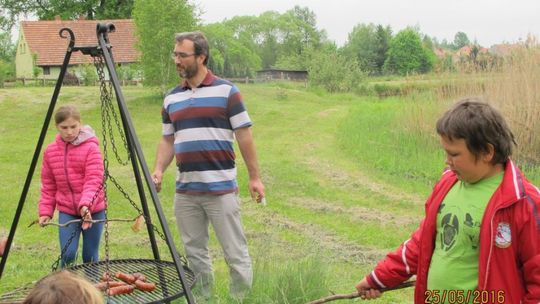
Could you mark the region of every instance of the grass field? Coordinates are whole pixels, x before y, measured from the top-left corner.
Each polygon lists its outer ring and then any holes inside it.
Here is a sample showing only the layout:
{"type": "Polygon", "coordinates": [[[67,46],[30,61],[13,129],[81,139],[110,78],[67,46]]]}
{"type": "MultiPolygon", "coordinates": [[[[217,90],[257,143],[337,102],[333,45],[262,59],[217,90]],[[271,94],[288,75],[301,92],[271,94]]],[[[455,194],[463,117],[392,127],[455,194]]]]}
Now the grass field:
{"type": "MultiPolygon", "coordinates": [[[[244,303],[303,303],[334,293],[349,293],[354,291],[354,286],[385,254],[407,239],[422,217],[423,201],[443,167],[443,155],[438,149],[436,135],[415,135],[414,125],[406,124],[416,117],[426,116],[422,123],[431,123],[440,110],[431,99],[419,97],[414,104],[398,99],[372,99],[345,95],[313,92],[288,84],[275,85],[245,85],[240,87],[254,124],[253,128],[263,180],[266,187],[268,206],[257,205],[250,200],[246,188],[246,171],[240,156],[238,161],[243,220],[255,269],[254,288],[244,303]]],[[[52,88],[0,88],[0,205],[0,236],[9,231],[52,92],[52,88]]],[[[38,165],[0,285],[0,294],[38,279],[47,274],[59,255],[56,227],[26,227],[35,219],[39,192],[39,169],[38,165]]],[[[153,168],[156,146],[161,131],[160,116],[161,99],[150,89],[126,86],[123,91],[149,167],[153,168]]],[[[127,223],[113,222],[110,226],[109,258],[152,258],[152,253],[146,232],[133,233],[127,223]]],[[[74,103],[81,108],[84,122],[93,126],[101,134],[98,87],[63,87],[59,103],[74,103]]],[[[228,273],[219,245],[212,235],[211,253],[214,260],[216,280],[214,303],[235,303],[228,295],[228,273]]],[[[177,247],[182,251],[175,224],[172,209],[174,171],[171,167],[166,174],[166,182],[159,196],[177,247]]],[[[138,213],[122,195],[109,186],[109,218],[134,218],[138,213]]],[[[131,167],[119,166],[110,153],[111,171],[139,204],[131,167]]],[[[387,293],[374,303],[412,303],[412,289],[387,293]]],[[[166,243],[159,239],[163,259],[169,260],[166,243]]],[[[53,139],[55,129],[50,125],[46,143],[53,139]]],[[[107,253],[102,245],[102,257],[107,253]]]]}

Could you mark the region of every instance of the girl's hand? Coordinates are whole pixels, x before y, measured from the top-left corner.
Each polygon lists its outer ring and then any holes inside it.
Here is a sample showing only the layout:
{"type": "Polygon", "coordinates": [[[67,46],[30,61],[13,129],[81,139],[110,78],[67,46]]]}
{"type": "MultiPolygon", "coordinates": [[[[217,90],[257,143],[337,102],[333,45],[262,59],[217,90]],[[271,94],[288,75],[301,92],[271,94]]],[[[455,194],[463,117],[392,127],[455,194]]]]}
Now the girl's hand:
{"type": "Polygon", "coordinates": [[[47,216],[42,216],[40,217],[39,218],[39,225],[42,227],[51,220],[51,217],[47,216]]]}
{"type": "Polygon", "coordinates": [[[92,225],[92,217],[88,207],[84,206],[80,208],[80,214],[83,220],[82,225],[82,230],[85,230],[91,227],[92,225]]]}
{"type": "Polygon", "coordinates": [[[6,238],[8,237],[4,237],[0,238],[0,257],[2,257],[6,247],[8,239],[6,238]]]}

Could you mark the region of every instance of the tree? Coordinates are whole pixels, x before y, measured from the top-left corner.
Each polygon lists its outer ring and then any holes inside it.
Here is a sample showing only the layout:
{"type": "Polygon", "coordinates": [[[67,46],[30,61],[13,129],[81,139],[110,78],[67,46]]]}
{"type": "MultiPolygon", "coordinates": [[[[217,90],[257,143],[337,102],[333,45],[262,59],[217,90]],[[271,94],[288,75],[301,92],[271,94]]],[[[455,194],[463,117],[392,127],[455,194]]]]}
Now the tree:
{"type": "Polygon", "coordinates": [[[281,29],[283,37],[283,53],[289,55],[302,54],[304,51],[320,47],[322,41],[325,36],[324,32],[317,30],[316,25],[316,15],[309,8],[305,7],[295,6],[293,9],[289,10],[279,18],[282,19],[282,27],[281,29]]]}
{"type": "Polygon", "coordinates": [[[431,70],[433,63],[430,59],[428,54],[422,44],[422,41],[419,33],[414,28],[407,28],[399,32],[392,40],[391,40],[387,58],[384,65],[384,70],[390,73],[397,73],[402,75],[425,72],[431,70]]]}
{"type": "Polygon", "coordinates": [[[382,72],[382,68],[386,59],[388,49],[391,38],[391,30],[390,26],[384,27],[382,25],[366,24],[358,24],[353,29],[351,33],[349,33],[347,42],[342,49],[343,55],[353,58],[357,60],[361,69],[371,75],[380,75],[382,72]]]}
{"type": "Polygon", "coordinates": [[[383,27],[382,25],[377,25],[376,36],[376,50],[375,63],[377,70],[378,74],[382,74],[383,70],[384,63],[387,57],[387,53],[389,49],[391,38],[392,40],[392,31],[390,26],[383,27]]]}
{"type": "Polygon", "coordinates": [[[329,48],[329,49],[319,51],[312,54],[308,69],[309,75],[309,82],[311,85],[320,86],[331,92],[353,92],[358,89],[359,85],[365,77],[367,75],[360,70],[359,65],[355,58],[349,58],[340,54],[334,49],[329,48]]]}
{"type": "Polygon", "coordinates": [[[432,69],[435,65],[437,61],[437,56],[435,55],[434,48],[434,44],[432,40],[428,35],[424,35],[423,39],[422,40],[422,46],[425,54],[426,55],[422,57],[421,62],[420,72],[422,73],[426,73],[432,70],[432,69]]]}
{"type": "Polygon", "coordinates": [[[0,32],[0,60],[2,60],[6,62],[14,61],[16,50],[15,46],[11,41],[11,40],[10,36],[8,32],[0,32]]]}
{"type": "Polygon", "coordinates": [[[15,77],[15,56],[16,48],[12,43],[8,32],[0,32],[0,87],[3,87],[4,80],[15,77]]]}
{"type": "Polygon", "coordinates": [[[453,43],[455,51],[463,47],[464,46],[469,45],[470,43],[468,36],[463,32],[460,31],[455,34],[453,43]]]}
{"type": "Polygon", "coordinates": [[[370,74],[375,74],[379,72],[377,69],[377,30],[375,24],[359,24],[354,27],[351,33],[349,33],[347,42],[342,49],[343,54],[348,57],[356,59],[361,70],[365,71],[370,74]]]}
{"type": "Polygon", "coordinates": [[[33,15],[37,16],[39,20],[53,20],[55,16],[59,16],[64,20],[75,20],[82,16],[88,19],[108,19],[131,18],[131,14],[135,0],[66,0],[62,1],[24,0],[0,0],[0,21],[0,25],[5,31],[10,31],[12,27],[18,20],[20,15],[33,15]]]}
{"type": "Polygon", "coordinates": [[[249,16],[234,17],[223,22],[224,25],[232,29],[234,37],[242,37],[252,42],[252,48],[260,58],[262,68],[270,68],[275,66],[276,62],[286,62],[280,58],[291,57],[295,57],[313,49],[318,49],[326,39],[326,33],[316,28],[316,15],[307,8],[296,6],[283,14],[272,11],[268,11],[263,13],[257,17],[249,16]]]}
{"type": "Polygon", "coordinates": [[[252,47],[253,42],[243,37],[234,37],[232,30],[221,23],[215,23],[204,27],[204,31],[209,41],[210,47],[210,57],[208,65],[213,72],[224,77],[250,77],[254,76],[254,71],[260,68],[261,61],[259,56],[255,53],[252,47]]]}
{"type": "Polygon", "coordinates": [[[152,85],[157,85],[162,93],[178,82],[178,76],[171,55],[174,47],[175,39],[175,33],[193,30],[196,24],[196,20],[194,12],[194,7],[185,0],[138,0],[134,5],[133,14],[136,27],[136,32],[138,36],[138,42],[137,46],[141,53],[140,63],[143,71],[145,83],[152,85]]]}

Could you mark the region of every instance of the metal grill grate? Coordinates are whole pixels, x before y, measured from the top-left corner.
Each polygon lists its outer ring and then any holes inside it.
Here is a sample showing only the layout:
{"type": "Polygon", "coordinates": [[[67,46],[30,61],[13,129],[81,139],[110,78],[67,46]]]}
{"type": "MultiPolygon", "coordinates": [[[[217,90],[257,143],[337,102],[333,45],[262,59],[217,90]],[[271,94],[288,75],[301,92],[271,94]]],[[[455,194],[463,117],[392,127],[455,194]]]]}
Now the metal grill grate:
{"type": "Polygon", "coordinates": [[[0,304],[18,304],[22,303],[25,298],[33,287],[35,285],[32,283],[3,294],[0,297],[0,304]]]}
{"type": "MultiPolygon", "coordinates": [[[[138,304],[145,303],[150,304],[168,302],[185,295],[175,264],[173,262],[142,259],[123,259],[121,260],[112,260],[108,261],[108,268],[110,273],[114,275],[116,272],[131,273],[140,273],[144,274],[146,278],[146,282],[151,282],[156,284],[156,289],[151,292],[147,292],[136,289],[133,293],[114,296],[110,296],[107,303],[114,304],[138,304]]],[[[66,269],[88,279],[93,284],[100,282],[103,275],[106,271],[107,267],[107,261],[99,261],[101,262],[83,264],[67,268],[66,269]]],[[[0,304],[13,304],[22,303],[31,288],[21,288],[5,294],[0,297],[0,304]]],[[[195,280],[194,274],[185,264],[183,268],[187,283],[191,289],[194,286],[195,280]]]]}

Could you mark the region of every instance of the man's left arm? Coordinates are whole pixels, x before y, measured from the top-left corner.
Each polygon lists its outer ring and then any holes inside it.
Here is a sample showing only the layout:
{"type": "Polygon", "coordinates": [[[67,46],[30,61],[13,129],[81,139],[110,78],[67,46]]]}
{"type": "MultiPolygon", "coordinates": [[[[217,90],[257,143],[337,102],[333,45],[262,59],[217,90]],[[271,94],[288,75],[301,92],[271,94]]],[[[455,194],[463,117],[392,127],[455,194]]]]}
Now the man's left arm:
{"type": "Polygon", "coordinates": [[[249,178],[249,190],[251,197],[257,201],[258,203],[262,202],[265,196],[264,190],[264,186],[261,180],[260,175],[257,159],[256,151],[251,129],[250,127],[242,127],[244,128],[239,128],[234,131],[241,153],[248,170],[249,178]]]}

